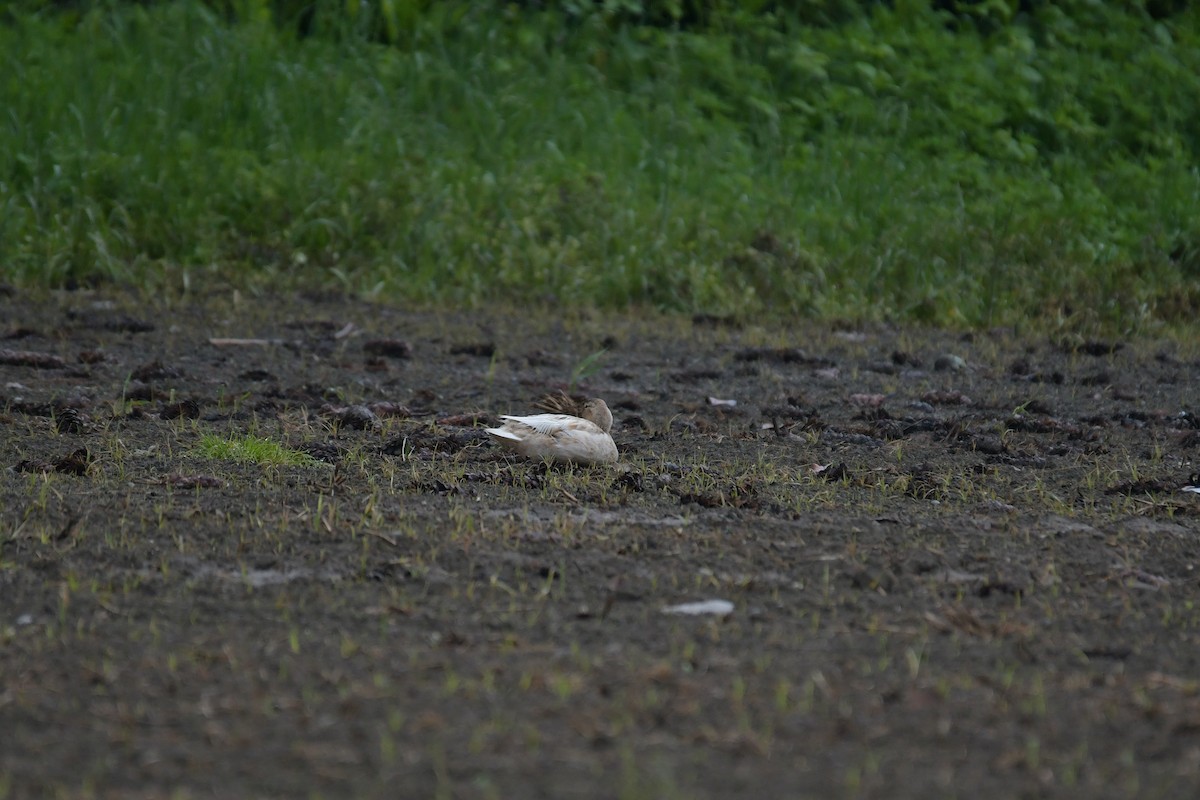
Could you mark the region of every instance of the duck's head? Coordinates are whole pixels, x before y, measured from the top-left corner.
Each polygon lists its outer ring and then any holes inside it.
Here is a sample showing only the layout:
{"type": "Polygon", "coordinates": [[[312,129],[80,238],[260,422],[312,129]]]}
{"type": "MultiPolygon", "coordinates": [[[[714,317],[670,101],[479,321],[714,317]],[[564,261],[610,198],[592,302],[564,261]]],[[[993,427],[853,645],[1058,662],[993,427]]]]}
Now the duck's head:
{"type": "Polygon", "coordinates": [[[610,432],[613,421],[613,416],[604,400],[599,398],[596,398],[589,401],[585,406],[580,416],[592,422],[602,429],[606,433],[610,432]]]}

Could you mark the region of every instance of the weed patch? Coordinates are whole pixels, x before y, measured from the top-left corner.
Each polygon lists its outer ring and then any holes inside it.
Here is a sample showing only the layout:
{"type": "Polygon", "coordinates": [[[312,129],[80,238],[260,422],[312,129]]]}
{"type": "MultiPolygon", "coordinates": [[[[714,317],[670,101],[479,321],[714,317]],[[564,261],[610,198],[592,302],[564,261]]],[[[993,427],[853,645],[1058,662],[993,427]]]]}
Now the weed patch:
{"type": "Polygon", "coordinates": [[[227,460],[264,465],[315,466],[322,463],[306,453],[291,449],[270,440],[249,435],[224,437],[206,433],[197,443],[196,450],[203,457],[216,460],[227,460]]]}

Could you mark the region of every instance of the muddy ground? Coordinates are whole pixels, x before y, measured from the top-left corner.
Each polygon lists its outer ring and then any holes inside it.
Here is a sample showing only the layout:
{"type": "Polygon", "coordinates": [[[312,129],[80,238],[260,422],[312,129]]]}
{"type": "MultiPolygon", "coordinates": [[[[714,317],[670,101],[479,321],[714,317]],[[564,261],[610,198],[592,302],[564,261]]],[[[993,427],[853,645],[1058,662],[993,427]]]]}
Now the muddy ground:
{"type": "Polygon", "coordinates": [[[1200,481],[1200,356],[1194,343],[860,327],[735,325],[723,320],[537,313],[436,314],[328,297],[254,297],[225,293],[167,301],[81,292],[42,297],[8,289],[0,306],[0,797],[311,797],[584,798],[1200,796],[1200,496],[1182,489],[1200,481]],[[481,426],[559,389],[608,399],[623,460],[618,467],[564,468],[514,460],[486,441],[481,426]],[[204,436],[265,439],[315,457],[297,465],[212,458],[204,436]],[[729,614],[670,614],[671,606],[715,599],[733,604],[729,614]]]}

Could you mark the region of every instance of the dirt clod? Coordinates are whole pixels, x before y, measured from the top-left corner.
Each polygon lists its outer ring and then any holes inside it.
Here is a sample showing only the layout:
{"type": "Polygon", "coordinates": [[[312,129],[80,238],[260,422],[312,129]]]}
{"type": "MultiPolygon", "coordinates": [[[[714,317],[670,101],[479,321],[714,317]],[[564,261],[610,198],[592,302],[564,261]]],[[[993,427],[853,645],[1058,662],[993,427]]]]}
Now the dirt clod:
{"type": "Polygon", "coordinates": [[[413,351],[411,343],[403,340],[387,338],[366,340],[363,344],[363,351],[368,354],[398,359],[410,359],[413,351]]]}
{"type": "Polygon", "coordinates": [[[36,369],[60,369],[65,367],[65,362],[61,357],[51,354],[31,351],[0,349],[0,364],[28,367],[36,369]]]}

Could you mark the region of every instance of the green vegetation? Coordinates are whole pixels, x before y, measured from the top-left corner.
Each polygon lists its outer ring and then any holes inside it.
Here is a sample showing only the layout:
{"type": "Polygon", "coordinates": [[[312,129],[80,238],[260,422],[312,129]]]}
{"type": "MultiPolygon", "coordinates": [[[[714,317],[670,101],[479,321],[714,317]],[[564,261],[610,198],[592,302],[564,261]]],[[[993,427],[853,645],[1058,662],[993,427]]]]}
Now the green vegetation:
{"type": "Polygon", "coordinates": [[[0,22],[0,263],[9,280],[32,286],[111,281],[194,289],[221,279],[252,288],[324,285],[381,297],[450,304],[506,301],[614,306],[639,305],[712,313],[852,316],[980,324],[1038,318],[1078,325],[1188,324],[1200,302],[1200,13],[1185,8],[1173,15],[1141,5],[1060,0],[1019,16],[1016,2],[963,3],[956,14],[924,2],[898,0],[893,4],[809,3],[810,19],[724,2],[700,19],[684,19],[688,4],[571,3],[546,11],[484,3],[376,4],[390,13],[338,21],[327,5],[306,36],[266,2],[224,3],[219,14],[191,2],[147,7],[106,4],[86,12],[10,11],[0,22]]]}
{"type": "Polygon", "coordinates": [[[287,448],[274,441],[249,435],[225,437],[207,434],[200,439],[196,448],[199,454],[208,459],[233,461],[266,465],[314,466],[321,463],[305,453],[287,448]]]}

